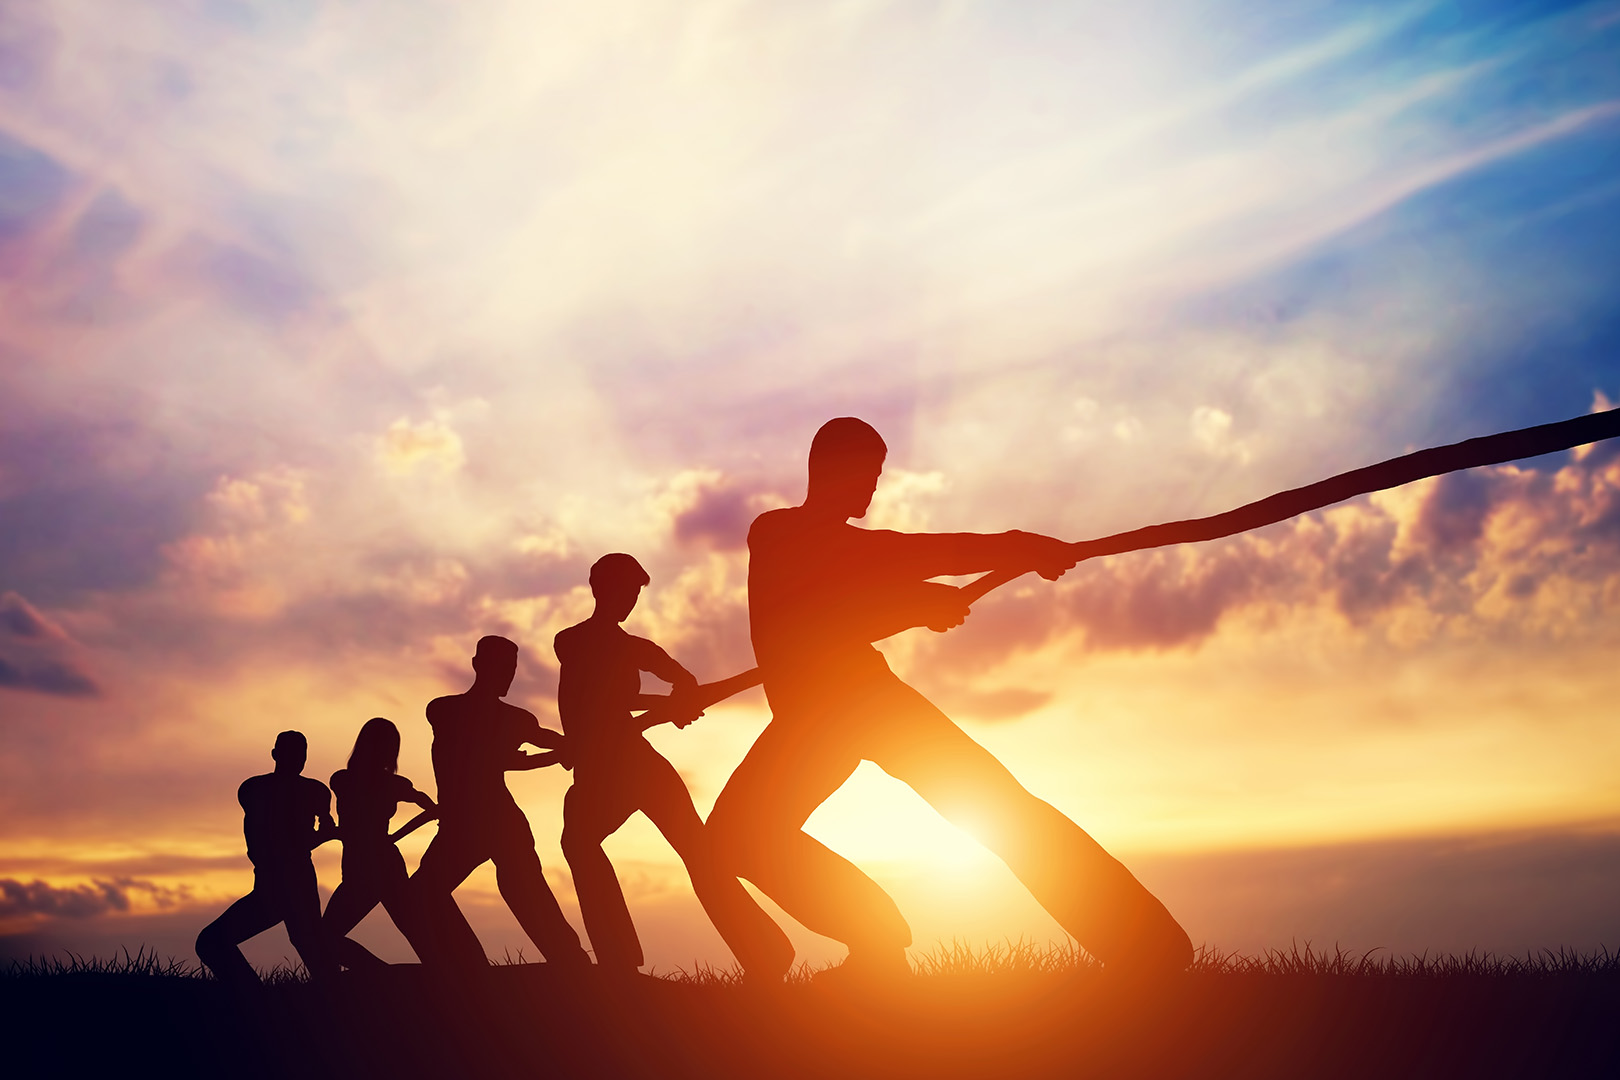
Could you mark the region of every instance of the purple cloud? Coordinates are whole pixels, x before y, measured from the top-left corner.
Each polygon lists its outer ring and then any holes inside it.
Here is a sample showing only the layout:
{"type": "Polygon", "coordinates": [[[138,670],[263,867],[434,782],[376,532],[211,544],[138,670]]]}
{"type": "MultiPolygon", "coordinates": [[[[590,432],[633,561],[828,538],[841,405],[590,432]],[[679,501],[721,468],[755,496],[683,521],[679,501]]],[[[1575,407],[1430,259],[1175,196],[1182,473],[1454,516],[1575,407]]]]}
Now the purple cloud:
{"type": "Polygon", "coordinates": [[[99,687],[71,656],[73,642],[16,592],[0,593],[0,687],[74,697],[100,695],[99,687]]]}
{"type": "Polygon", "coordinates": [[[28,882],[8,878],[0,880],[0,919],[37,916],[77,919],[91,918],[113,912],[126,912],[131,908],[131,893],[145,893],[160,907],[171,907],[189,898],[189,890],[168,888],[149,881],[131,878],[122,878],[64,887],[54,886],[40,880],[28,882]]]}

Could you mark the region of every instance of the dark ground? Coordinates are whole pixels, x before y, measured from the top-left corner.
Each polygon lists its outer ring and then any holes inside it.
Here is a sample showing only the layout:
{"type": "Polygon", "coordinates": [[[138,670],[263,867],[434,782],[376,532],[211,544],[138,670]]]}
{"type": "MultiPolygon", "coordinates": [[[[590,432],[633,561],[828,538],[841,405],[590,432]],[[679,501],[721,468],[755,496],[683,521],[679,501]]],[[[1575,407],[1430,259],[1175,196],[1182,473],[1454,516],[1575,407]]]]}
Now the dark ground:
{"type": "Polygon", "coordinates": [[[537,964],[494,967],[469,984],[432,986],[418,967],[401,965],[376,976],[349,974],[325,987],[283,977],[249,999],[233,997],[216,983],[192,976],[145,973],[18,973],[0,978],[0,1012],[6,1032],[1,1058],[9,1075],[97,1076],[135,1070],[144,1075],[232,1077],[785,1076],[1067,1077],[1620,1077],[1620,970],[1611,962],[1538,971],[1426,974],[1195,970],[1155,986],[1130,986],[1095,970],[921,975],[883,990],[806,981],[764,989],[711,980],[570,981],[537,964]]]}

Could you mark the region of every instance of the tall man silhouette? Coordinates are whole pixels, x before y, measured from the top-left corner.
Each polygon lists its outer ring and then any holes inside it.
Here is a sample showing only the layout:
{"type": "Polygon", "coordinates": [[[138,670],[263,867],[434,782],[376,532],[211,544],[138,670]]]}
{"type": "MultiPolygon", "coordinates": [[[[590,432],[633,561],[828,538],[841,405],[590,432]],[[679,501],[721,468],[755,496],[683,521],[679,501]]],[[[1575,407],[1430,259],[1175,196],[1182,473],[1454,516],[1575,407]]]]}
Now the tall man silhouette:
{"type": "Polygon", "coordinates": [[[644,728],[669,720],[684,727],[698,712],[681,704],[697,689],[696,679],[654,642],[628,634],[620,625],[633,609],[650,576],[630,554],[603,555],[590,569],[589,581],[596,603],[591,617],[556,634],[554,646],[560,663],[558,705],[575,779],[565,798],[562,842],[598,966],[633,973],[645,960],[619,881],[601,843],[637,811],[645,813],[682,858],[697,897],[724,940],[751,977],[780,978],[791,964],[794,948],[732,873],[724,872],[714,855],[709,835],[678,772],[642,735],[644,728]],[[645,695],[639,690],[642,671],[672,685],[672,695],[645,695]],[[636,718],[631,713],[657,706],[666,710],[636,718]]]}
{"type": "Polygon", "coordinates": [[[1021,786],[1006,768],[915,690],[898,680],[871,642],[911,626],[945,628],[962,622],[968,610],[956,589],[926,579],[994,570],[1036,570],[1053,581],[1077,561],[1068,544],[1035,534],[910,534],[857,528],[848,521],[866,514],[886,457],[886,444],[868,423],[844,416],[824,424],[810,446],[808,495],[801,506],[766,512],[751,526],[748,588],[751,636],[774,717],[726,784],[709,817],[709,828],[734,868],[810,929],[849,945],[844,970],[869,977],[904,973],[911,931],[892,899],[857,867],[801,831],[806,818],[866,759],[908,784],[934,808],[996,852],[1066,930],[1109,968],[1148,972],[1181,969],[1192,959],[1189,938],[1160,902],[1081,828],[1021,786]]]}
{"type": "Polygon", "coordinates": [[[301,732],[288,730],[277,735],[272,753],[274,771],[248,778],[239,787],[238,800],[244,812],[243,826],[249,858],[254,867],[254,889],[201,931],[196,941],[196,955],[223,982],[238,986],[258,985],[258,976],[240,951],[239,944],[279,923],[284,923],[289,939],[313,977],[326,977],[339,969],[321,929],[320,900],[310,851],[337,834],[331,811],[331,793],[322,782],[301,775],[307,759],[307,740],[301,732]]]}
{"type": "Polygon", "coordinates": [[[528,821],[505,785],[505,771],[541,767],[559,762],[558,752],[524,755],[520,749],[525,743],[552,752],[563,745],[561,736],[541,726],[533,713],[503,701],[516,674],[518,647],[513,641],[494,635],[479,639],[473,659],[474,683],[465,693],[434,699],[425,711],[434,733],[432,752],[440,815],[439,828],[411,878],[411,891],[420,922],[418,950],[424,964],[478,968],[486,962],[481,946],[455,903],[452,892],[477,867],[487,860],[495,862],[499,891],[516,918],[548,962],[582,969],[590,961],[546,882],[528,821]]]}

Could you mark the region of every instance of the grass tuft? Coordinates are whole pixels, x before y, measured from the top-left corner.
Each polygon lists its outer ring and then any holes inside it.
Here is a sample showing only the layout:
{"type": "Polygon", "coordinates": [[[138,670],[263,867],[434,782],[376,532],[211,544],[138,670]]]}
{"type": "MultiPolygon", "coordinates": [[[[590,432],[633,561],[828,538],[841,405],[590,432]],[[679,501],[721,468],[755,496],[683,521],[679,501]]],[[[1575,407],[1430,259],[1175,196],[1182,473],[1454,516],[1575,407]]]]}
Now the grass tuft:
{"type": "MultiPolygon", "coordinates": [[[[1331,951],[1315,949],[1309,941],[1255,955],[1223,952],[1207,946],[1199,947],[1188,973],[1197,976],[1304,976],[1414,978],[1537,978],[1575,976],[1620,977],[1620,953],[1603,947],[1586,954],[1565,948],[1508,956],[1472,951],[1464,955],[1395,955],[1378,948],[1358,954],[1335,945],[1331,951]]],[[[1076,945],[1010,941],[977,947],[955,938],[911,959],[914,974],[925,979],[1088,975],[1102,972],[1102,965],[1076,945]]],[[[0,978],[19,979],[95,976],[140,976],[169,979],[211,979],[206,970],[191,960],[159,956],[143,946],[132,952],[126,948],[108,959],[70,953],[11,960],[0,972],[0,978]]],[[[721,967],[698,962],[693,968],[650,973],[653,977],[688,987],[735,988],[745,985],[744,971],[736,965],[721,967]]],[[[310,982],[304,966],[286,959],[261,975],[267,986],[290,986],[310,982]]],[[[801,962],[784,979],[788,986],[808,984],[821,969],[801,962]]],[[[519,966],[534,963],[521,950],[504,952],[494,966],[519,966]]]]}
{"type": "Polygon", "coordinates": [[[110,958],[87,957],[71,952],[54,955],[10,960],[0,977],[19,978],[92,976],[143,976],[163,978],[199,978],[203,973],[201,967],[193,962],[173,957],[162,957],[141,945],[133,954],[126,947],[110,958]]]}

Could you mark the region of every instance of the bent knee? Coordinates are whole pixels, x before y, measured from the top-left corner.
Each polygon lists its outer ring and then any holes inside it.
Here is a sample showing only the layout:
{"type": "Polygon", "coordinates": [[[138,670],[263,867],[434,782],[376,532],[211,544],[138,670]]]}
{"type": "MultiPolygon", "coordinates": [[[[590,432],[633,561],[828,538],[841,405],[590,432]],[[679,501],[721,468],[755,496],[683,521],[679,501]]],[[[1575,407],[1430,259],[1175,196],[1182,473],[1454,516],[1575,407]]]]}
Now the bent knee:
{"type": "Polygon", "coordinates": [[[206,961],[208,957],[215,955],[225,946],[224,936],[215,924],[209,924],[197,936],[194,946],[197,955],[206,961]]]}
{"type": "Polygon", "coordinates": [[[705,826],[702,846],[708,857],[725,866],[740,871],[756,866],[772,846],[769,842],[770,830],[761,826],[760,821],[741,815],[712,813],[705,826]]]}
{"type": "Polygon", "coordinates": [[[587,831],[565,827],[560,838],[560,847],[566,859],[572,862],[580,858],[589,858],[593,855],[601,852],[601,840],[587,831]]]}

